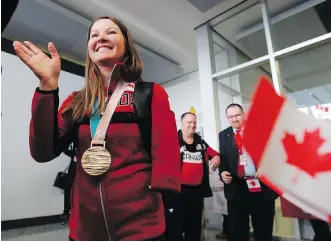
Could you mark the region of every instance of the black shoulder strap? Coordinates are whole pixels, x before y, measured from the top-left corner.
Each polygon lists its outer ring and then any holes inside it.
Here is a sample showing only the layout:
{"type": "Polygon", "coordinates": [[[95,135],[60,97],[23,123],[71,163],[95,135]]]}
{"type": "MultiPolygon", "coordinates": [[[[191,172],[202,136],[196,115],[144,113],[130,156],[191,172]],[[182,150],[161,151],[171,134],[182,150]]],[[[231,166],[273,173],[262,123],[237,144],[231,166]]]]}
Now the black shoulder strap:
{"type": "Polygon", "coordinates": [[[148,153],[151,158],[151,135],[152,121],[151,112],[152,112],[151,108],[153,92],[154,84],[153,82],[150,82],[138,81],[135,87],[134,100],[135,111],[137,115],[139,118],[138,124],[140,132],[142,137],[142,141],[144,146],[148,152],[148,153]]]}

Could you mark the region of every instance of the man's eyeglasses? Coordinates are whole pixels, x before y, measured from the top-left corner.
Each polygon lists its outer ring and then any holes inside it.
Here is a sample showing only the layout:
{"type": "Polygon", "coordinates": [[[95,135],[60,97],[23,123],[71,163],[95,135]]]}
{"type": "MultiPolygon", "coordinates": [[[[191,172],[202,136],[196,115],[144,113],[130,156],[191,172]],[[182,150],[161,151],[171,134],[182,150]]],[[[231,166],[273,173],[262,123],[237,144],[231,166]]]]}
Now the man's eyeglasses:
{"type": "Polygon", "coordinates": [[[227,119],[231,119],[235,118],[235,119],[240,117],[242,114],[241,112],[240,114],[236,114],[231,116],[226,116],[229,118],[227,119]]]}

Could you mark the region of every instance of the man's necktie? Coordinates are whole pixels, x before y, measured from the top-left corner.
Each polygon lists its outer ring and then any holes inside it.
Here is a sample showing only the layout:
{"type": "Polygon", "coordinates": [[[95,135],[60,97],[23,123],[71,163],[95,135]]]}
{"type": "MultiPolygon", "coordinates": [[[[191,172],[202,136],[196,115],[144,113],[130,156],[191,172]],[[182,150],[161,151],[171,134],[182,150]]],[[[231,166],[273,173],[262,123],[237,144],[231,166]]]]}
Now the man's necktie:
{"type": "Polygon", "coordinates": [[[241,165],[240,162],[240,155],[244,154],[243,153],[242,137],[240,133],[242,131],[240,130],[236,130],[235,137],[235,139],[238,151],[238,175],[240,178],[244,176],[245,174],[244,165],[241,165]]]}

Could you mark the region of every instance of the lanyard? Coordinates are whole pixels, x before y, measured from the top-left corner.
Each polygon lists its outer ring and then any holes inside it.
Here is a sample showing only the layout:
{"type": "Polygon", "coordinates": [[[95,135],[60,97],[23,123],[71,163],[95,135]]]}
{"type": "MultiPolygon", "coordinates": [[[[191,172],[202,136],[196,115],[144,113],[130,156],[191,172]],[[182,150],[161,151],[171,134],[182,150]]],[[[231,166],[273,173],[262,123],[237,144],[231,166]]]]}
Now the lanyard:
{"type": "Polygon", "coordinates": [[[90,123],[91,135],[92,139],[94,137],[97,127],[101,119],[101,115],[97,112],[97,105],[98,101],[96,97],[94,104],[94,106],[92,110],[92,115],[90,119],[90,123]]]}
{"type": "Polygon", "coordinates": [[[122,96],[128,85],[128,83],[123,81],[119,81],[108,103],[105,111],[102,116],[102,117],[96,112],[97,108],[97,98],[96,100],[93,107],[92,114],[90,120],[90,126],[92,138],[92,143],[95,144],[101,142],[105,142],[104,141],[109,124],[109,123],[116,108],[120,99],[122,96]]]}

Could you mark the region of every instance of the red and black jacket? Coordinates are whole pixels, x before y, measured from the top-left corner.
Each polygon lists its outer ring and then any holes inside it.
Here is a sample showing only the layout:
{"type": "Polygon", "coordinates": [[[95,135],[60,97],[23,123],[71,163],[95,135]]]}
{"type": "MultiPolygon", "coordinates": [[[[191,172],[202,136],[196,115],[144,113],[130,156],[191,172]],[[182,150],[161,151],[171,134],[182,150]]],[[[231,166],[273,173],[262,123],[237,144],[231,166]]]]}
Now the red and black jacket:
{"type": "MultiPolygon", "coordinates": [[[[201,137],[201,136],[195,133],[194,136],[194,144],[200,144],[202,148],[201,153],[202,151],[203,169],[203,176],[202,180],[201,185],[203,192],[203,197],[211,197],[213,196],[209,180],[209,170],[208,161],[214,157],[215,156],[220,154],[211,148],[201,137]]],[[[183,135],[181,130],[178,130],[178,135],[180,147],[181,147],[186,144],[185,143],[183,139],[183,135]]],[[[182,162],[183,158],[181,156],[181,164],[182,162]]]]}
{"type": "MultiPolygon", "coordinates": [[[[30,125],[30,151],[33,158],[39,162],[46,162],[52,160],[58,156],[67,148],[70,143],[75,142],[77,149],[77,171],[71,194],[70,235],[75,240],[110,240],[109,236],[113,240],[145,240],[159,236],[164,233],[165,227],[163,203],[160,191],[170,191],[179,193],[181,188],[180,175],[180,164],[179,145],[176,128],[175,116],[170,107],[167,92],[159,85],[154,83],[151,101],[151,136],[150,153],[143,142],[138,124],[134,119],[123,122],[123,116],[134,117],[137,110],[134,107],[134,93],[129,91],[122,94],[131,99],[119,103],[108,129],[106,139],[106,147],[112,155],[112,164],[110,169],[100,177],[92,177],[85,172],[81,165],[81,158],[84,152],[90,147],[92,137],[87,116],[79,122],[73,121],[71,110],[60,116],[61,110],[72,101],[74,93],[65,100],[58,113],[59,98],[58,90],[50,91],[42,91],[37,88],[32,101],[32,117],[30,125]],[[102,210],[101,202],[104,206],[102,210]]],[[[116,86],[113,81],[109,93],[109,97],[116,86]]],[[[139,87],[139,80],[129,84],[135,87],[139,87]]]]}

